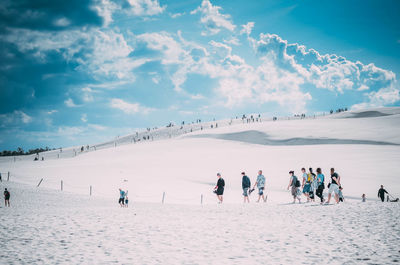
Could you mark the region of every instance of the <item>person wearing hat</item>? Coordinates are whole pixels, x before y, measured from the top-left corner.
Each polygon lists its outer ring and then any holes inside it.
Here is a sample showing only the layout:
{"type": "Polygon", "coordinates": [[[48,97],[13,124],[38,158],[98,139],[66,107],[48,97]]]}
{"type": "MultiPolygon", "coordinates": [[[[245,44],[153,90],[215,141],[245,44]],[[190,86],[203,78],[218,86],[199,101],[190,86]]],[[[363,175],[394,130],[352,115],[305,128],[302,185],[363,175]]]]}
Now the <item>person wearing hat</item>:
{"type": "Polygon", "coordinates": [[[216,194],[220,204],[221,203],[223,202],[223,196],[225,183],[223,178],[222,178],[220,173],[217,173],[218,180],[216,185],[214,189],[214,191],[216,194]]]}
{"type": "Polygon", "coordinates": [[[249,195],[248,197],[249,190],[251,186],[251,182],[248,176],[246,176],[245,172],[242,172],[242,186],[244,199],[244,203],[246,203],[246,200],[249,204],[249,195]]]}
{"type": "Polygon", "coordinates": [[[300,204],[301,202],[301,200],[299,196],[298,195],[298,187],[300,186],[300,182],[299,182],[297,177],[294,175],[294,171],[289,171],[290,179],[289,184],[287,188],[288,191],[291,186],[291,194],[293,197],[293,202],[294,204],[297,198],[299,202],[300,204]]]}

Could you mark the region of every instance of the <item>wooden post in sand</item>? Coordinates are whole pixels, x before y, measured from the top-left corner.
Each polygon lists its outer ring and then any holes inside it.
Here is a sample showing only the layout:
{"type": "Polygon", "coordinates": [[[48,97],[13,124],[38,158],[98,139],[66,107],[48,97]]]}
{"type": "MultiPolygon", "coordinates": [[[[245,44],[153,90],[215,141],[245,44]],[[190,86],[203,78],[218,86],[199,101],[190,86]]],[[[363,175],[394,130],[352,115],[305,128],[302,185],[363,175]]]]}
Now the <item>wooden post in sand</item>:
{"type": "Polygon", "coordinates": [[[165,196],[165,192],[163,192],[162,200],[162,204],[164,204],[165,196]]]}
{"type": "Polygon", "coordinates": [[[92,186],[90,184],[90,196],[92,196],[92,186]]]}
{"type": "Polygon", "coordinates": [[[10,177],[10,172],[8,172],[7,181],[9,181],[10,177]]]}
{"type": "Polygon", "coordinates": [[[201,206],[203,203],[203,194],[201,194],[201,206]]]}
{"type": "Polygon", "coordinates": [[[43,180],[43,177],[38,184],[37,187],[39,187],[43,180]]]}
{"type": "Polygon", "coordinates": [[[61,180],[61,191],[63,191],[63,180],[61,180]]]}

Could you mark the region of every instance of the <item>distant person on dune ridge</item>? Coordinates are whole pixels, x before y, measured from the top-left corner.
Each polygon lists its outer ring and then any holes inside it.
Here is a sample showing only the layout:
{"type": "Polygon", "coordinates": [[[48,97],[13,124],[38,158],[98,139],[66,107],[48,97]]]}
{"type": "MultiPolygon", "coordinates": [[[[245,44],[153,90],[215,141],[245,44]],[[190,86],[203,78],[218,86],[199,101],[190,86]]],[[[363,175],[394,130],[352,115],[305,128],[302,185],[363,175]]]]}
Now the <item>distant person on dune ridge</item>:
{"type": "Polygon", "coordinates": [[[364,194],[362,194],[362,198],[361,196],[362,200],[362,202],[366,202],[366,195],[364,194]]]}
{"type": "Polygon", "coordinates": [[[291,194],[293,197],[293,203],[295,203],[296,199],[301,203],[301,200],[299,196],[298,195],[298,190],[301,185],[300,186],[300,182],[298,179],[294,174],[294,171],[290,171],[289,173],[290,177],[289,185],[288,185],[287,189],[288,191],[291,186],[291,194]]]}
{"type": "Polygon", "coordinates": [[[378,191],[378,197],[381,198],[382,202],[384,202],[385,198],[385,193],[387,194],[389,193],[385,190],[383,185],[381,185],[381,187],[378,191]]]}
{"type": "Polygon", "coordinates": [[[10,192],[6,189],[8,188],[5,188],[4,195],[5,203],[5,207],[8,207],[6,206],[10,207],[10,200],[9,202],[10,198],[10,192]]]}
{"type": "Polygon", "coordinates": [[[336,203],[339,203],[339,186],[341,186],[340,181],[340,176],[335,172],[334,168],[331,168],[331,181],[328,186],[329,189],[328,194],[328,201],[325,203],[329,205],[332,194],[333,192],[334,194],[334,195],[336,203]]]}
{"type": "Polygon", "coordinates": [[[317,182],[316,197],[317,195],[320,199],[321,201],[321,205],[324,202],[323,193],[324,188],[325,190],[325,186],[324,182],[325,178],[322,172],[321,168],[317,168],[317,173],[316,184],[317,182]]]}
{"type": "Polygon", "coordinates": [[[120,196],[119,201],[118,201],[121,207],[124,207],[124,202],[126,193],[120,188],[119,187],[120,196]]]}
{"type": "Polygon", "coordinates": [[[248,202],[249,204],[249,191],[251,184],[251,182],[248,176],[246,176],[245,172],[242,172],[242,186],[244,199],[244,203],[248,202]]]}
{"type": "Polygon", "coordinates": [[[220,173],[217,173],[218,180],[216,185],[214,189],[214,193],[216,193],[218,199],[220,204],[223,202],[223,196],[225,184],[225,182],[220,173]]]}
{"type": "Polygon", "coordinates": [[[266,197],[264,196],[265,182],[265,178],[263,174],[262,176],[262,170],[259,170],[258,173],[258,175],[255,183],[253,189],[253,191],[256,185],[258,189],[258,194],[259,196],[257,202],[259,202],[261,198],[262,198],[265,203],[266,201],[266,197]]]}

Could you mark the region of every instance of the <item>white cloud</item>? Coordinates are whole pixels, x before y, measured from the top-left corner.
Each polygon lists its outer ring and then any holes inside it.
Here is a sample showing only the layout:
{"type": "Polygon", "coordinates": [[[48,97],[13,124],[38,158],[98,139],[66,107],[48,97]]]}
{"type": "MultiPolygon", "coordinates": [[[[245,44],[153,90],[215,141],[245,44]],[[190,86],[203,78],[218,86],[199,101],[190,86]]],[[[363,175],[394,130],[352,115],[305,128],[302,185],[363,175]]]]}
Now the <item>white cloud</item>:
{"type": "Polygon", "coordinates": [[[17,125],[22,123],[23,124],[28,124],[32,122],[33,120],[33,118],[27,114],[22,111],[18,110],[13,111],[15,112],[4,114],[0,114],[0,127],[4,127],[8,125],[17,125]]]}
{"type": "Polygon", "coordinates": [[[396,103],[396,102],[400,101],[400,90],[397,85],[397,81],[396,83],[388,87],[383,88],[377,91],[373,91],[369,93],[366,93],[365,96],[367,97],[367,101],[357,104],[354,105],[350,108],[353,110],[357,110],[376,107],[381,107],[392,104],[396,103]]]}
{"type": "Polygon", "coordinates": [[[122,111],[127,114],[134,114],[139,113],[148,114],[149,112],[154,110],[154,109],[141,106],[139,103],[130,103],[118,98],[113,98],[110,103],[110,106],[113,108],[118,109],[122,111]]]}
{"type": "Polygon", "coordinates": [[[128,12],[136,16],[150,16],[157,15],[163,13],[166,7],[167,6],[160,6],[158,0],[128,0],[128,2],[131,7],[129,11],[128,12]]]}
{"type": "Polygon", "coordinates": [[[99,131],[104,131],[108,129],[108,127],[96,124],[88,124],[88,126],[91,130],[92,129],[99,131]]]}
{"type": "Polygon", "coordinates": [[[394,73],[377,67],[373,64],[364,65],[360,62],[352,62],[343,57],[332,54],[321,55],[316,51],[312,49],[306,49],[306,47],[296,43],[290,44],[277,35],[273,34],[260,34],[259,40],[249,39],[255,50],[261,57],[270,55],[274,56],[278,66],[291,72],[295,72],[304,77],[305,81],[314,85],[318,88],[321,88],[342,93],[346,90],[367,90],[372,88],[376,90],[382,87],[386,87],[395,81],[395,77],[394,73]]]}
{"type": "Polygon", "coordinates": [[[181,13],[178,13],[170,14],[170,17],[173,18],[177,18],[182,16],[185,15],[185,12],[181,13]]]}
{"type": "Polygon", "coordinates": [[[85,113],[81,115],[81,121],[85,123],[89,120],[87,118],[87,113],[86,115],[85,113]]]}
{"type": "Polygon", "coordinates": [[[85,102],[91,102],[95,99],[94,98],[92,94],[94,93],[92,89],[89,87],[85,87],[83,88],[82,89],[82,100],[85,102]]]}
{"type": "Polygon", "coordinates": [[[192,11],[191,10],[191,14],[195,14],[200,13],[201,17],[200,22],[205,26],[206,30],[202,32],[202,35],[214,35],[218,33],[223,29],[231,31],[235,30],[236,26],[232,23],[230,15],[226,14],[220,14],[221,7],[212,5],[209,0],[203,0],[201,6],[192,11]]]}
{"type": "Polygon", "coordinates": [[[66,27],[70,25],[71,23],[67,18],[63,17],[61,18],[60,18],[54,21],[53,23],[55,26],[62,27],[66,27]]]}
{"type": "Polygon", "coordinates": [[[59,111],[57,110],[51,110],[46,112],[48,113],[46,114],[52,115],[50,114],[56,113],[59,111]]]}
{"type": "Polygon", "coordinates": [[[230,37],[232,38],[225,40],[224,38],[223,42],[228,44],[235,45],[240,45],[240,43],[239,39],[235,37],[230,37]]]}
{"type": "Polygon", "coordinates": [[[64,103],[67,107],[77,107],[79,106],[75,104],[73,100],[74,99],[69,98],[65,100],[64,103]]]}
{"type": "Polygon", "coordinates": [[[194,94],[196,95],[191,95],[190,98],[196,100],[204,99],[205,97],[203,95],[199,94],[194,94]]]}
{"type": "Polygon", "coordinates": [[[250,35],[255,24],[254,22],[248,22],[248,23],[241,26],[242,28],[240,32],[240,34],[245,34],[249,36],[250,35]]]}
{"type": "Polygon", "coordinates": [[[109,0],[96,0],[95,3],[94,8],[101,17],[103,18],[104,22],[104,26],[106,27],[113,21],[112,16],[115,11],[121,9],[121,7],[114,2],[109,0]]]}

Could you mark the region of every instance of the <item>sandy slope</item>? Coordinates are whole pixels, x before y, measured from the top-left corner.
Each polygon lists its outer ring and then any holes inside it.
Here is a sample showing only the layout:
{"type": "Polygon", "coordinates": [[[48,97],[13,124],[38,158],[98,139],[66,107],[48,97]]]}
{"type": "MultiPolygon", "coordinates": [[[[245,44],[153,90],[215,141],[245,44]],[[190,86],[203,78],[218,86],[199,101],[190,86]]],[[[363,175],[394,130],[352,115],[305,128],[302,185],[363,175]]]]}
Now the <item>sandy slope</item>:
{"type": "Polygon", "coordinates": [[[132,201],[159,202],[166,191],[166,202],[199,204],[202,194],[204,203],[215,203],[215,197],[211,191],[216,180],[216,173],[221,172],[227,183],[226,194],[226,202],[233,203],[241,202],[241,179],[240,172],[246,171],[254,182],[258,169],[263,169],[267,180],[267,191],[270,203],[282,203],[287,201],[290,197],[285,188],[288,181],[288,171],[294,169],[299,176],[301,167],[321,167],[328,178],[329,167],[335,167],[341,176],[345,196],[359,199],[362,193],[366,193],[368,198],[375,199],[377,190],[382,183],[396,196],[400,198],[400,185],[397,174],[400,157],[400,108],[378,110],[386,115],[377,116],[375,110],[365,112],[347,113],[313,119],[241,124],[194,132],[181,137],[138,144],[129,144],[85,153],[73,158],[53,159],[36,162],[32,161],[0,162],[0,172],[11,171],[11,180],[35,185],[43,178],[42,187],[60,189],[60,183],[63,179],[64,190],[87,195],[92,185],[94,196],[115,198],[118,187],[128,188],[132,201]],[[363,118],[348,118],[355,115],[364,115],[363,118]]]}
{"type": "Polygon", "coordinates": [[[0,264],[7,264],[146,264],[397,264],[400,260],[400,254],[398,245],[400,236],[400,204],[395,203],[361,202],[347,202],[341,205],[321,206],[312,204],[292,205],[287,204],[273,205],[260,204],[240,205],[229,204],[223,205],[169,205],[138,203],[124,209],[116,207],[116,202],[43,189],[36,189],[16,183],[6,184],[12,192],[12,208],[0,208],[0,264]]]}
{"type": "MultiPolygon", "coordinates": [[[[397,172],[400,159],[400,108],[341,114],[314,119],[269,121],[249,124],[238,124],[200,131],[174,138],[120,146],[87,152],[74,157],[55,159],[54,155],[43,161],[0,159],[0,173],[11,171],[11,182],[0,182],[0,190],[10,188],[12,208],[0,208],[0,264],[265,264],[398,264],[400,259],[399,203],[381,203],[376,200],[377,188],[383,183],[392,194],[400,196],[400,183],[397,172]],[[342,177],[346,202],[339,205],[321,206],[317,204],[290,205],[291,197],[286,189],[289,170],[293,169],[298,173],[302,166],[322,167],[325,175],[333,165],[342,177]],[[246,171],[254,183],[257,169],[263,169],[267,180],[268,203],[255,204],[255,194],[250,197],[251,205],[242,205],[240,171],[246,171]],[[211,192],[216,179],[216,172],[221,172],[226,182],[225,203],[217,206],[215,195],[211,192]],[[131,207],[123,210],[116,204],[119,186],[128,189],[131,207]],[[367,203],[360,203],[361,193],[367,193],[367,203]],[[165,204],[160,204],[163,192],[166,192],[165,204]],[[93,189],[93,197],[88,196],[90,184],[93,189]],[[58,191],[62,179],[65,191],[58,191]],[[35,186],[43,178],[40,188],[35,186]],[[203,205],[199,204],[203,194],[203,205]]],[[[171,132],[163,130],[163,137],[171,132]]]]}

